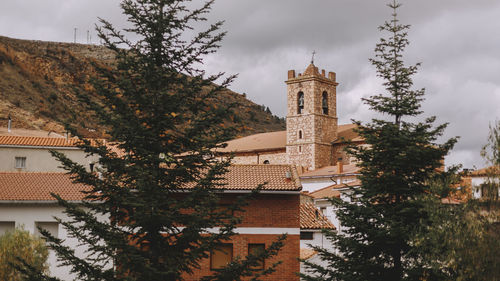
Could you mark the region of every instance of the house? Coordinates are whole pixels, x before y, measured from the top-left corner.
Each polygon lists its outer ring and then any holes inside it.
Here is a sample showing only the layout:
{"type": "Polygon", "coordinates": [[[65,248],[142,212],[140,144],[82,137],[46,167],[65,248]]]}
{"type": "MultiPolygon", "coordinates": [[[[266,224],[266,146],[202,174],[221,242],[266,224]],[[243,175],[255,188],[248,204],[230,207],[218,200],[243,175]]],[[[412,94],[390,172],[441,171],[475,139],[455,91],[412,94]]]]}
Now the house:
{"type": "MultiPolygon", "coordinates": [[[[472,197],[475,199],[480,199],[485,198],[488,194],[488,188],[484,185],[490,180],[496,180],[491,177],[496,177],[497,183],[500,179],[500,166],[491,166],[470,172],[469,176],[471,180],[472,192],[472,197]]],[[[500,190],[496,190],[496,196],[500,195],[500,190]]]]}
{"type": "MultiPolygon", "coordinates": [[[[0,154],[3,160],[0,173],[0,233],[22,226],[31,233],[38,234],[37,226],[47,229],[56,237],[63,239],[80,253],[84,251],[84,247],[77,247],[77,241],[67,236],[66,230],[57,223],[53,216],[65,219],[64,211],[50,195],[51,192],[57,193],[67,200],[78,202],[83,198],[81,191],[85,186],[72,183],[70,179],[59,166],[58,162],[50,155],[49,150],[56,150],[64,153],[73,160],[83,165],[90,170],[97,159],[86,156],[84,152],[77,147],[77,140],[58,136],[47,136],[42,132],[33,132],[33,136],[26,135],[0,135],[0,154]]],[[[264,265],[282,261],[274,274],[261,280],[283,280],[299,280],[295,273],[299,271],[300,226],[299,215],[301,186],[296,168],[289,165],[232,165],[224,178],[225,189],[222,193],[222,200],[228,204],[242,194],[251,192],[260,184],[266,184],[260,193],[245,208],[242,222],[236,229],[237,235],[222,245],[225,251],[214,251],[209,258],[200,263],[200,269],[192,275],[186,276],[186,280],[199,280],[200,276],[210,275],[214,269],[224,265],[232,259],[238,256],[244,257],[250,252],[269,245],[284,233],[288,234],[284,247],[277,256],[265,261],[264,265]]],[[[63,280],[73,280],[68,268],[58,266],[53,252],[49,254],[50,274],[63,280]]]]}
{"type": "Polygon", "coordinates": [[[193,275],[184,276],[186,280],[198,280],[203,276],[212,274],[214,269],[224,265],[237,256],[244,257],[258,247],[267,247],[283,233],[288,235],[283,247],[276,257],[264,261],[264,266],[273,264],[278,261],[282,262],[273,274],[259,279],[260,280],[298,280],[297,272],[299,272],[300,224],[299,216],[300,204],[300,193],[301,187],[295,167],[288,165],[261,165],[252,164],[248,165],[233,165],[229,167],[229,171],[225,175],[224,183],[226,184],[222,200],[229,203],[236,199],[238,195],[251,192],[260,184],[267,183],[256,197],[250,201],[242,216],[242,222],[234,231],[239,235],[233,236],[231,240],[222,245],[224,251],[215,251],[211,253],[210,258],[203,260],[200,264],[200,270],[195,271],[193,275]]]}
{"type": "MultiPolygon", "coordinates": [[[[56,201],[50,194],[51,192],[59,194],[63,198],[69,201],[76,202],[83,200],[83,194],[79,191],[87,189],[82,185],[78,184],[74,184],[67,174],[60,172],[12,172],[0,172],[0,235],[6,231],[12,230],[16,227],[21,227],[30,232],[37,235],[39,234],[37,227],[43,228],[47,230],[54,236],[65,240],[65,244],[75,249],[77,255],[83,254],[85,247],[79,247],[76,239],[67,236],[66,229],[59,224],[54,217],[58,217],[64,220],[67,218],[63,212],[64,208],[59,206],[56,201]]],[[[50,250],[48,261],[50,274],[63,280],[74,280],[69,267],[58,266],[55,253],[50,250]]]]}
{"type": "Polygon", "coordinates": [[[62,172],[65,170],[60,167],[60,163],[50,154],[50,150],[54,150],[63,153],[72,160],[83,165],[89,169],[91,169],[98,158],[94,157],[88,157],[84,151],[77,146],[79,140],[75,138],[64,137],[58,134],[40,131],[30,130],[13,130],[9,133],[4,130],[0,132],[0,153],[2,161],[0,161],[0,171],[9,172],[62,172]]]}
{"type": "MultiPolygon", "coordinates": [[[[312,202],[302,202],[300,205],[300,258],[318,264],[327,265],[319,257],[313,247],[320,247],[332,251],[333,249],[332,245],[322,231],[325,229],[336,230],[335,226],[320,212],[312,202]]],[[[302,273],[306,273],[306,266],[301,262],[300,271],[302,273]]]]}

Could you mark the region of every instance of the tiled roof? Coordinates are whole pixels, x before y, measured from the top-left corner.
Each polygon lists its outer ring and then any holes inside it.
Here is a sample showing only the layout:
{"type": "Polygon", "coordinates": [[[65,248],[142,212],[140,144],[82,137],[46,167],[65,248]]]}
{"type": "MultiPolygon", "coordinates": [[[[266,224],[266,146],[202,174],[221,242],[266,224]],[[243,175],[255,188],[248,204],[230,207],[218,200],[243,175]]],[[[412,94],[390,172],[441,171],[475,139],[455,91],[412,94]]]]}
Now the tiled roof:
{"type": "Polygon", "coordinates": [[[338,128],[337,135],[337,139],[332,143],[342,143],[348,140],[355,142],[363,141],[363,138],[358,135],[354,130],[358,126],[355,124],[346,124],[344,125],[339,125],[338,128]]]}
{"type": "Polygon", "coordinates": [[[305,260],[310,258],[316,255],[318,253],[315,250],[306,248],[300,248],[300,259],[301,259],[305,260]]]}
{"type": "Polygon", "coordinates": [[[335,229],[335,227],[316,207],[311,203],[300,203],[300,229],[335,229]]]}
{"type": "MultiPolygon", "coordinates": [[[[228,141],[225,148],[216,150],[219,152],[225,153],[232,152],[244,152],[286,149],[287,137],[286,131],[277,131],[275,132],[261,133],[248,136],[228,141]]],[[[346,140],[357,141],[363,140],[352,130],[357,126],[353,124],[338,125],[338,137],[334,143],[341,143],[346,140]]]]}
{"type": "Polygon", "coordinates": [[[339,197],[340,197],[340,189],[348,187],[358,186],[360,185],[360,181],[359,180],[355,180],[355,181],[347,183],[341,184],[336,184],[325,187],[310,193],[310,197],[311,196],[316,199],[324,198],[339,197]]]}
{"type": "MultiPolygon", "coordinates": [[[[334,175],[338,175],[338,166],[334,165],[336,166],[327,166],[314,170],[306,172],[300,175],[301,178],[316,177],[324,177],[334,175]]],[[[341,174],[354,174],[358,173],[359,169],[355,164],[351,164],[347,165],[343,165],[342,172],[341,174]]]]}
{"type": "Polygon", "coordinates": [[[70,176],[65,173],[31,173],[9,172],[0,172],[0,201],[56,201],[50,194],[51,192],[58,194],[64,199],[72,201],[80,201],[84,196],[80,191],[86,189],[85,185],[72,183],[70,176]]]}
{"type": "Polygon", "coordinates": [[[286,131],[277,131],[275,132],[261,133],[248,136],[228,141],[226,147],[222,149],[217,149],[217,151],[222,152],[239,152],[252,151],[267,150],[271,150],[286,149],[286,131]]]}
{"type": "Polygon", "coordinates": [[[229,171],[224,175],[224,179],[218,182],[225,184],[224,188],[227,190],[253,190],[260,184],[267,183],[262,190],[267,191],[300,191],[302,187],[295,167],[288,165],[271,165],[233,165],[229,167],[229,171]],[[287,174],[291,176],[287,179],[287,174]]]}
{"type": "Polygon", "coordinates": [[[67,138],[42,137],[17,136],[16,136],[0,136],[0,145],[25,146],[34,146],[57,147],[75,147],[80,140],[76,138],[65,139],[67,138]]]}
{"type": "MultiPolygon", "coordinates": [[[[69,139],[62,137],[48,137],[26,136],[19,136],[3,135],[5,136],[0,135],[0,145],[11,146],[23,146],[46,147],[78,147],[81,141],[77,138],[69,138],[69,139]]],[[[90,139],[91,145],[96,145],[99,143],[107,144],[106,140],[102,139],[90,139]]]]}
{"type": "Polygon", "coordinates": [[[471,177],[479,177],[488,176],[489,173],[500,173],[500,166],[491,166],[489,167],[483,168],[478,170],[472,171],[470,174],[471,177]]]}

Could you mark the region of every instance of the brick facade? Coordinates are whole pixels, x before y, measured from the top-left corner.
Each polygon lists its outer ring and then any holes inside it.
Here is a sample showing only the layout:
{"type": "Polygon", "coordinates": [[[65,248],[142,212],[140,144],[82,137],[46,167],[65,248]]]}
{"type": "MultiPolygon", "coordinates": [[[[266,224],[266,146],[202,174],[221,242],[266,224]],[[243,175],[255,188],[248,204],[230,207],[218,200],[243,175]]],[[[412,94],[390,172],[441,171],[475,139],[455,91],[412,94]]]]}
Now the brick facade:
{"type": "MultiPolygon", "coordinates": [[[[279,261],[283,262],[277,268],[276,272],[268,276],[260,278],[259,280],[271,281],[286,280],[299,280],[297,274],[300,269],[299,257],[300,239],[298,232],[300,228],[300,195],[298,192],[293,194],[285,194],[275,193],[259,194],[254,198],[250,200],[248,206],[245,207],[245,212],[241,214],[243,218],[242,223],[237,227],[244,228],[252,228],[261,233],[255,234],[241,233],[232,237],[231,241],[226,242],[231,243],[233,248],[233,258],[238,256],[244,258],[248,253],[248,244],[263,244],[267,247],[280,236],[278,234],[266,234],[266,228],[278,229],[283,228],[284,233],[288,229],[296,229],[297,234],[289,234],[283,246],[278,255],[265,261],[265,267],[279,261]]],[[[185,280],[193,281],[214,273],[210,268],[210,258],[200,261],[200,269],[195,271],[192,275],[186,275],[185,280]]],[[[226,204],[235,200],[238,195],[227,193],[223,195],[222,204],[226,204]]]]}
{"type": "MultiPolygon", "coordinates": [[[[281,260],[281,264],[277,267],[275,272],[270,275],[258,278],[259,280],[268,281],[297,281],[300,279],[297,275],[300,269],[299,257],[300,249],[300,235],[288,235],[283,247],[277,256],[264,260],[264,266],[267,267],[281,260]]],[[[264,244],[267,248],[274,240],[275,242],[280,235],[264,234],[239,234],[227,243],[233,243],[233,257],[239,256],[244,258],[248,253],[248,244],[264,244]]],[[[201,261],[200,264],[201,269],[193,273],[195,274],[183,276],[186,281],[197,281],[204,276],[212,275],[214,272],[210,270],[210,259],[208,258],[201,261]]],[[[244,278],[241,280],[250,280],[250,278],[244,278]]]]}

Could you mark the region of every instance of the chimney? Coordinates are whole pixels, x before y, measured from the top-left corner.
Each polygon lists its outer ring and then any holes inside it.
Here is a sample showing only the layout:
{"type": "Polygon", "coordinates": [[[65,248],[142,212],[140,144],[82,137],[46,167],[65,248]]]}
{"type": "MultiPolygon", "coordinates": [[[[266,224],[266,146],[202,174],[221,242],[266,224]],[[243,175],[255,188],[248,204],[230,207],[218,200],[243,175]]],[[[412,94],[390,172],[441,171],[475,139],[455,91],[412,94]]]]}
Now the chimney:
{"type": "Polygon", "coordinates": [[[290,171],[286,171],[285,176],[285,178],[290,180],[292,177],[292,176],[290,171]]]}
{"type": "Polygon", "coordinates": [[[337,170],[338,174],[342,174],[343,172],[343,164],[341,160],[337,162],[337,170]]]}
{"type": "Polygon", "coordinates": [[[12,120],[10,114],[8,116],[8,131],[10,134],[11,130],[12,120]]]}

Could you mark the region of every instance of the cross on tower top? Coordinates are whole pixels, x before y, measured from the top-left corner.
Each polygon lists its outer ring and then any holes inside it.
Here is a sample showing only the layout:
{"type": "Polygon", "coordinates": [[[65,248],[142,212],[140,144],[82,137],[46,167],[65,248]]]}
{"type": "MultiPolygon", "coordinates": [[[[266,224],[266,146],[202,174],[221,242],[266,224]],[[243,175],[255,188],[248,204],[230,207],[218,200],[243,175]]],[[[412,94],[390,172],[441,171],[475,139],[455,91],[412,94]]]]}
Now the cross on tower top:
{"type": "Polygon", "coordinates": [[[316,53],[316,52],[314,49],[312,53],[311,64],[314,64],[314,56],[316,53]]]}

